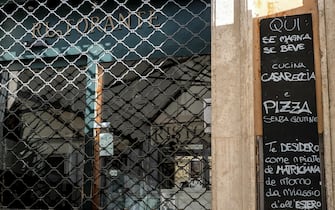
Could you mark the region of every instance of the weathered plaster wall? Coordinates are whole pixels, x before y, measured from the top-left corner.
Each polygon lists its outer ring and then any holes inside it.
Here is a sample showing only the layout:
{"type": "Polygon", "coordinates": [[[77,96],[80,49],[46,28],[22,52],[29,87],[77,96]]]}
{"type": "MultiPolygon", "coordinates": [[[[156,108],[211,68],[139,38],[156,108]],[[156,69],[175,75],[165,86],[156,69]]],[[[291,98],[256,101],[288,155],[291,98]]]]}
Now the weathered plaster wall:
{"type": "Polygon", "coordinates": [[[248,9],[247,1],[230,1],[214,0],[212,39],[212,99],[213,109],[212,122],[214,126],[212,129],[213,149],[214,162],[213,163],[213,181],[214,185],[213,194],[213,204],[214,209],[227,209],[232,210],[255,209],[256,205],[256,189],[255,164],[256,160],[253,116],[254,112],[253,99],[252,40],[252,18],[251,13],[248,9]],[[229,13],[229,8],[233,8],[233,12],[229,13]],[[215,6],[221,7],[219,9],[215,10],[215,6]]]}
{"type": "Polygon", "coordinates": [[[335,171],[334,167],[335,153],[335,147],[332,136],[335,130],[335,1],[331,0],[279,0],[213,0],[212,27],[212,133],[213,167],[212,171],[213,187],[213,209],[246,210],[258,210],[257,181],[257,164],[258,160],[256,136],[262,133],[260,114],[261,110],[260,97],[260,82],[257,78],[258,67],[257,42],[257,30],[254,25],[257,24],[257,18],[274,15],[284,15],[308,13],[313,13],[313,20],[315,43],[315,51],[317,75],[317,91],[319,126],[319,131],[324,137],[324,156],[327,197],[327,209],[335,209],[334,200],[334,185],[335,171]]]}
{"type": "Polygon", "coordinates": [[[334,142],[335,124],[335,15],[335,1],[331,0],[326,0],[322,1],[319,1],[320,32],[320,41],[321,61],[322,83],[322,89],[324,117],[324,127],[325,161],[326,178],[327,200],[328,209],[332,210],[335,209],[335,195],[334,193],[335,185],[334,181],[335,177],[335,146],[334,142]]]}

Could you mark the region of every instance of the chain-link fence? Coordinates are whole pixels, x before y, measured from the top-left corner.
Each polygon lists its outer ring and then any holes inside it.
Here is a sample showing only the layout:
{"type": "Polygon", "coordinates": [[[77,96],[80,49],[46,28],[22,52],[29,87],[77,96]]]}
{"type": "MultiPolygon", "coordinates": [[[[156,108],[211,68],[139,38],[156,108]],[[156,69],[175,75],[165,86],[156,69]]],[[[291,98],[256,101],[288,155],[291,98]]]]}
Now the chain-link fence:
{"type": "Polygon", "coordinates": [[[132,209],[136,210],[155,209],[165,210],[190,209],[211,209],[211,192],[210,81],[210,0],[144,0],[140,1],[126,0],[88,0],[84,1],[64,0],[0,0],[0,140],[0,209],[132,209]]]}

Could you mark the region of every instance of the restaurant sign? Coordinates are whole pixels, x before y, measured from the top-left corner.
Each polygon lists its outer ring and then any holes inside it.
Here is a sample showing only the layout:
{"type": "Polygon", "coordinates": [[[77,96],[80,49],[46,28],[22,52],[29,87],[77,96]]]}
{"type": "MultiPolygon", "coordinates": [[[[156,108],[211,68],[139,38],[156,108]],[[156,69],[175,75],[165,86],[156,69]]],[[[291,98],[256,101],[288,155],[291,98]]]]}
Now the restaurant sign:
{"type": "Polygon", "coordinates": [[[172,56],[190,56],[196,54],[210,54],[210,1],[193,1],[183,6],[171,3],[167,5],[165,1],[157,1],[152,4],[134,3],[127,5],[119,5],[112,1],[107,1],[101,6],[95,6],[86,2],[77,7],[73,8],[64,2],[54,9],[47,8],[47,6],[42,4],[35,8],[13,7],[12,12],[9,6],[0,12],[0,17],[3,21],[0,33],[2,50],[0,60],[27,59],[39,57],[49,57],[85,54],[101,61],[128,60],[143,58],[152,58],[172,56]]]}

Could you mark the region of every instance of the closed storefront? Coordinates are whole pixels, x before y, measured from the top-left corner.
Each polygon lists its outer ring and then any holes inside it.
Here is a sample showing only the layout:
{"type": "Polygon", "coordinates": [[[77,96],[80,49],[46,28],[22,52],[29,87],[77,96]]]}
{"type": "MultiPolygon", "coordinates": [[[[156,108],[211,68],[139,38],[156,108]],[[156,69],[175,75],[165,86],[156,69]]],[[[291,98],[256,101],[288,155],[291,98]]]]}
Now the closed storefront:
{"type": "Polygon", "coordinates": [[[209,1],[105,1],[1,1],[1,62],[1,145],[1,202],[1,207],[11,209],[163,209],[211,209],[211,137],[209,115],[211,92],[210,24],[211,5],[209,1]]]}

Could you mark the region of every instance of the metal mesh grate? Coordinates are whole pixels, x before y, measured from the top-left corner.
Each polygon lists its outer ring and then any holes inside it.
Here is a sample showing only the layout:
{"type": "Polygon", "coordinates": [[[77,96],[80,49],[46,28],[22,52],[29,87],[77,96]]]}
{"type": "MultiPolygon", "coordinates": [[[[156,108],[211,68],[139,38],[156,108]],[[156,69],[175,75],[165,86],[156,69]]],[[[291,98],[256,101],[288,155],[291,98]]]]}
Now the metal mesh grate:
{"type": "Polygon", "coordinates": [[[210,170],[211,166],[210,117],[210,0],[159,0],[155,1],[97,0],[76,1],[69,0],[0,0],[0,83],[0,209],[132,209],[136,210],[155,209],[163,210],[192,209],[211,209],[211,189],[210,170]]]}

